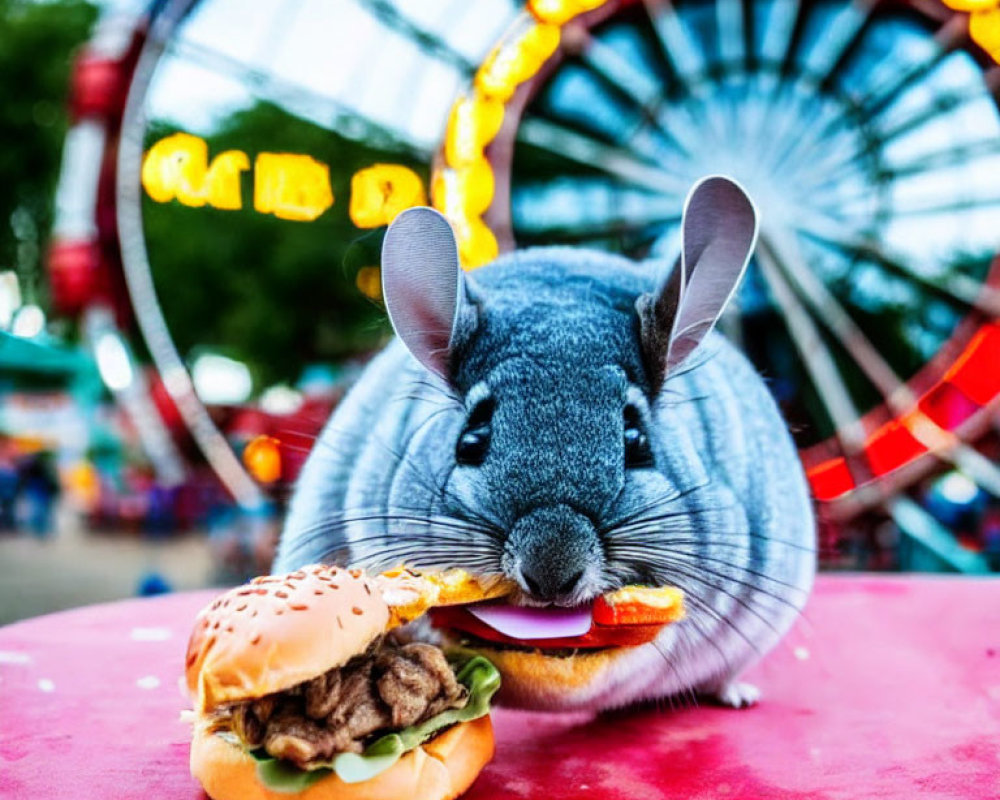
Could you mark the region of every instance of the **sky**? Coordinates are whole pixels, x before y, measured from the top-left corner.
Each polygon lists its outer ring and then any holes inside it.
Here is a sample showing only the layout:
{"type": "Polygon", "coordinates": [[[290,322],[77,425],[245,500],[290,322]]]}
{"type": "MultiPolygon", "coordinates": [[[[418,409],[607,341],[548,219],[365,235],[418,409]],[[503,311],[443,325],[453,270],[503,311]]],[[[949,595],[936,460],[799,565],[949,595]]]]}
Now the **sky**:
{"type": "MultiPolygon", "coordinates": [[[[397,131],[405,131],[414,142],[429,151],[440,141],[450,105],[468,82],[456,65],[422,52],[412,37],[386,26],[364,1],[348,0],[204,0],[181,25],[166,55],[162,58],[148,96],[149,116],[172,119],[194,133],[207,132],[215,122],[233,110],[249,104],[252,90],[266,99],[280,99],[295,112],[326,125],[335,111],[351,112],[397,131]]],[[[412,26],[442,33],[450,47],[474,65],[480,62],[514,16],[511,0],[423,0],[399,4],[412,26]]]]}

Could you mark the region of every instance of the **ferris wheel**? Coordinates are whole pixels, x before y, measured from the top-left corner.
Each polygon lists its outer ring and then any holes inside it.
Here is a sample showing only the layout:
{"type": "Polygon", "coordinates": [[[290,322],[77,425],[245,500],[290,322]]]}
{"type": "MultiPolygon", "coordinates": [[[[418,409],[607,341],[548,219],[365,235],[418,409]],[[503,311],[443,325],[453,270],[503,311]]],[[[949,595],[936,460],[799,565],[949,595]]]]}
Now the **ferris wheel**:
{"type": "MultiPolygon", "coordinates": [[[[564,242],[620,252],[658,268],[677,257],[680,211],[687,188],[703,174],[728,173],[745,184],[761,209],[761,242],[724,329],[763,371],[792,426],[816,499],[840,520],[884,504],[928,473],[953,466],[993,496],[1000,497],[1000,472],[982,448],[996,430],[1000,375],[1000,117],[1000,11],[992,0],[685,0],[393,1],[258,0],[251,9],[235,0],[166,0],[130,17],[109,19],[77,71],[78,119],[101,133],[67,156],[64,177],[83,187],[65,207],[51,269],[55,293],[68,309],[104,309],[120,298],[117,314],[90,314],[96,343],[135,319],[163,386],[201,450],[240,503],[253,504],[261,495],[260,483],[239,459],[191,380],[192,343],[184,339],[182,302],[164,291],[185,267],[170,255],[184,248],[185,225],[207,225],[208,258],[223,260],[235,283],[256,273],[231,240],[234,220],[247,227],[264,264],[290,244],[325,237],[360,256],[333,262],[314,247],[312,277],[330,275],[360,303],[377,292],[377,233],[401,207],[429,201],[447,215],[456,230],[463,264],[470,270],[515,247],[564,242]],[[93,259],[90,280],[75,277],[84,251],[93,259]],[[79,177],[96,149],[104,171],[79,177]]],[[[240,297],[213,297],[211,280],[199,286],[196,265],[187,291],[190,304],[226,315],[240,297]]],[[[119,391],[156,426],[143,393],[130,386],[119,391]]],[[[183,469],[166,433],[154,442],[173,470],[183,469]]],[[[360,305],[348,315],[371,333],[372,306],[360,305]]],[[[299,298],[286,309],[289,317],[308,317],[299,298]]],[[[376,344],[375,334],[351,340],[360,351],[376,344]]]]}

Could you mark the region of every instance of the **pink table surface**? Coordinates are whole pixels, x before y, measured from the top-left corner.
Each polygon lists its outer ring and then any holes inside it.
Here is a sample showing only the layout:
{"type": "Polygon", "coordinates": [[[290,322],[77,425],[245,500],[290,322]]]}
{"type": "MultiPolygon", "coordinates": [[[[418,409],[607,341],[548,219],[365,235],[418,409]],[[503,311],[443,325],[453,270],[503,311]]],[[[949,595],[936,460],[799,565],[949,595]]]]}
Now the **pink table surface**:
{"type": "MultiPolygon", "coordinates": [[[[823,576],[801,623],[749,677],[764,691],[758,707],[740,711],[704,706],[673,711],[649,709],[596,716],[496,711],[497,754],[466,798],[685,798],[817,798],[1000,798],[1000,580],[908,577],[823,576]]],[[[178,687],[187,635],[194,615],[214,593],[201,592],[93,606],[0,627],[0,798],[33,798],[199,800],[204,796],[187,771],[188,729],[178,718],[186,703],[178,687]]]]}

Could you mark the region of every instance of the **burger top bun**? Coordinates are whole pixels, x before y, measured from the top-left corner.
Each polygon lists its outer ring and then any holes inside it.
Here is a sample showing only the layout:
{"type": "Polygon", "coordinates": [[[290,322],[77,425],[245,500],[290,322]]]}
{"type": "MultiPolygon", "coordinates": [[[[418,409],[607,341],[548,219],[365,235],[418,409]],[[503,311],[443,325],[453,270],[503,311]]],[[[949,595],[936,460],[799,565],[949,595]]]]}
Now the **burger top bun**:
{"type": "Polygon", "coordinates": [[[389,610],[373,583],[359,571],[315,564],[282,577],[265,576],[225,593],[199,614],[187,648],[186,680],[198,711],[208,711],[221,704],[259,697],[291,687],[341,665],[367,649],[368,645],[384,632],[389,619],[389,610]]]}

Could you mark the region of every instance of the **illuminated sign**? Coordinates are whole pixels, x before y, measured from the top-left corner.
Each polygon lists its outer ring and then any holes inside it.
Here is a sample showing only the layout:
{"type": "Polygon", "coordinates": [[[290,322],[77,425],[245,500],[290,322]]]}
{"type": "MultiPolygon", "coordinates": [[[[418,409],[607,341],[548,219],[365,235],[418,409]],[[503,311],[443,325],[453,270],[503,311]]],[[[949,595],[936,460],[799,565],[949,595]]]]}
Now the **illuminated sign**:
{"type": "MultiPolygon", "coordinates": [[[[177,132],[156,142],[145,155],[141,172],[142,185],[150,198],[159,203],[175,201],[190,207],[208,206],[225,210],[242,209],[242,175],[250,169],[250,159],[246,153],[236,150],[222,152],[209,161],[208,144],[197,136],[177,132]]],[[[256,211],[292,221],[313,221],[334,204],[329,167],[307,155],[265,152],[257,154],[253,167],[253,204],[256,211]]],[[[413,170],[398,164],[374,164],[355,173],[351,180],[350,219],[360,228],[376,228],[387,224],[405,208],[426,204],[427,198],[422,180],[413,170]]]]}

